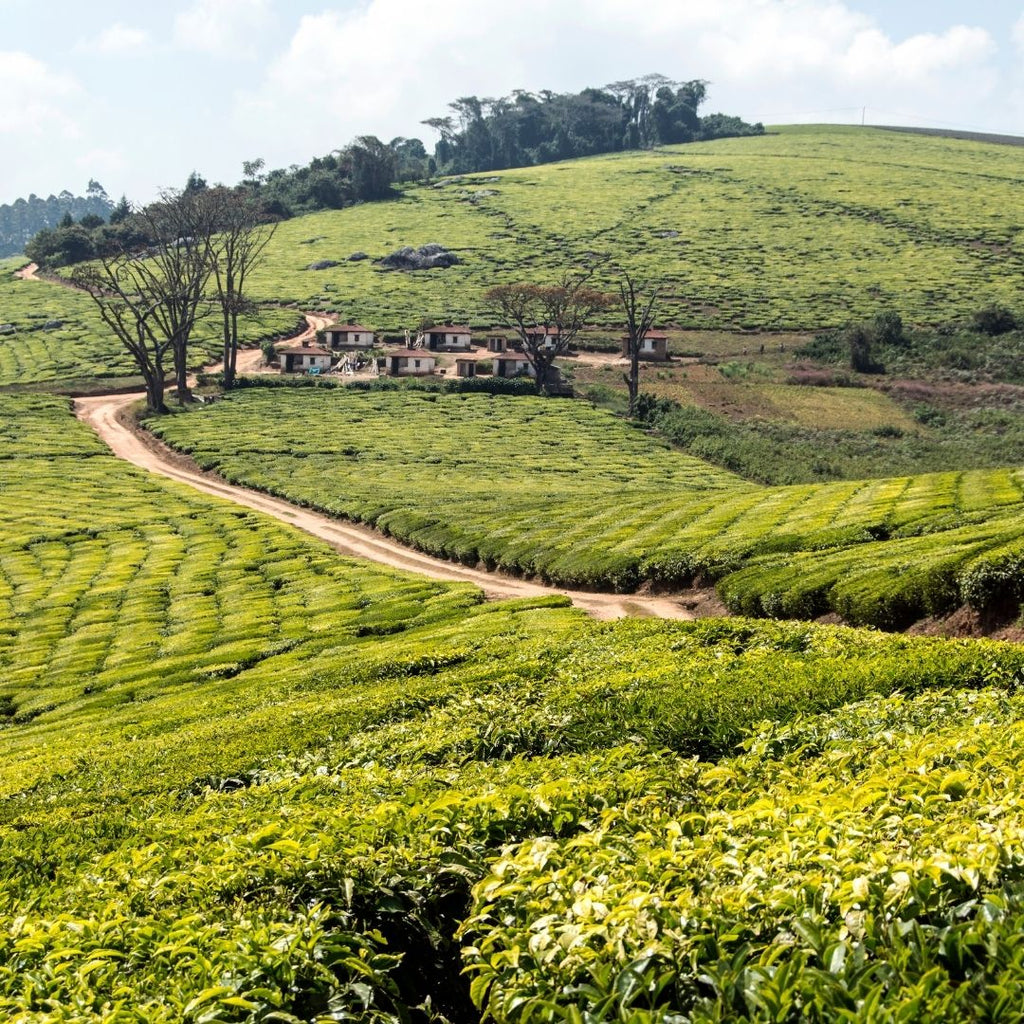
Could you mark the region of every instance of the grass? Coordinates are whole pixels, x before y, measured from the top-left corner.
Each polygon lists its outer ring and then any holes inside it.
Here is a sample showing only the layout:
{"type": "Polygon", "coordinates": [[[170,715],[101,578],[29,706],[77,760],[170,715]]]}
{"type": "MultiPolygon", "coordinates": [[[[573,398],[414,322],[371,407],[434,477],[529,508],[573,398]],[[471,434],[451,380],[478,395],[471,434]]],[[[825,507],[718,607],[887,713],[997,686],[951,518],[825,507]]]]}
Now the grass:
{"type": "Polygon", "coordinates": [[[753,1019],[834,1020],[866,998],[893,1015],[929,1021],[1015,1019],[1023,977],[1013,950],[1021,916],[1019,883],[1022,654],[1014,645],[887,636],[833,627],[739,621],[593,623],[555,599],[482,604],[474,587],[438,583],[357,563],[264,518],[135,471],[114,460],[56,397],[0,396],[6,438],[0,463],[0,651],[4,681],[0,694],[0,1008],[9,1020],[148,1021],[340,1020],[434,1022],[566,1020],[577,1010],[651,1023],[674,1011],[704,1021],[744,1013],[753,1019]]]}
{"type": "Polygon", "coordinates": [[[465,177],[408,189],[400,200],[298,218],[281,225],[254,286],[261,297],[327,308],[392,333],[416,326],[423,317],[486,325],[494,318],[481,304],[485,288],[505,280],[553,278],[566,267],[594,261],[596,284],[612,287],[615,266],[662,285],[664,321],[680,326],[709,328],[818,329],[897,307],[909,322],[936,323],[967,314],[987,302],[1016,303],[1021,262],[1021,227],[1012,217],[1020,184],[1019,157],[1012,147],[855,128],[795,125],[758,138],[726,140],[465,177]],[[346,260],[357,249],[377,258],[403,245],[437,241],[455,251],[463,263],[440,272],[384,273],[371,263],[346,260]],[[325,258],[340,265],[321,271],[303,269],[325,258]]]}
{"type": "MultiPolygon", "coordinates": [[[[13,325],[15,332],[0,334],[0,387],[16,385],[58,385],[86,391],[99,379],[111,387],[139,379],[132,359],[102,321],[92,299],[78,291],[46,281],[26,281],[13,278],[13,272],[23,261],[9,260],[0,265],[0,322],[13,325]]],[[[300,318],[295,311],[267,308],[248,320],[239,331],[246,345],[256,345],[266,339],[281,337],[294,333],[300,318]]],[[[194,335],[192,357],[196,368],[220,358],[219,326],[210,318],[199,325],[194,335]]]]}
{"type": "MultiPolygon", "coordinates": [[[[232,481],[263,489],[333,514],[368,523],[432,554],[531,575],[562,585],[632,590],[645,581],[679,588],[696,578],[714,579],[730,607],[745,614],[809,618],[835,610],[854,623],[900,629],[919,617],[949,611],[966,600],[965,579],[999,573],[1003,550],[1017,550],[1024,511],[1019,471],[1000,469],[785,487],[760,487],[665,446],[611,415],[578,403],[497,396],[424,393],[413,390],[366,391],[277,389],[240,393],[201,411],[149,422],[158,435],[232,481]]],[[[1009,607],[1024,595],[1005,588],[1000,600],[1009,607]]]]}

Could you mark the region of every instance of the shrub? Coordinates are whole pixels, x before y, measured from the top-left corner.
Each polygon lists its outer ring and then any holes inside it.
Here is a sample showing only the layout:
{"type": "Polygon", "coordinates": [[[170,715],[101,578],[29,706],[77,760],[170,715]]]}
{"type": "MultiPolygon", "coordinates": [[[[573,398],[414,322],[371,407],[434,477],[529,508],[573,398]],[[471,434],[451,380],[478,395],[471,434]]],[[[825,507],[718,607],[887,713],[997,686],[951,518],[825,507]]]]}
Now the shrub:
{"type": "Polygon", "coordinates": [[[887,311],[876,315],[871,322],[872,333],[876,343],[888,346],[903,346],[908,342],[904,333],[902,317],[897,313],[892,311],[887,311]]]}
{"type": "Polygon", "coordinates": [[[975,331],[991,336],[997,336],[1015,330],[1019,325],[1017,318],[1013,312],[1007,308],[993,304],[976,311],[972,316],[971,321],[972,326],[975,331]]]}

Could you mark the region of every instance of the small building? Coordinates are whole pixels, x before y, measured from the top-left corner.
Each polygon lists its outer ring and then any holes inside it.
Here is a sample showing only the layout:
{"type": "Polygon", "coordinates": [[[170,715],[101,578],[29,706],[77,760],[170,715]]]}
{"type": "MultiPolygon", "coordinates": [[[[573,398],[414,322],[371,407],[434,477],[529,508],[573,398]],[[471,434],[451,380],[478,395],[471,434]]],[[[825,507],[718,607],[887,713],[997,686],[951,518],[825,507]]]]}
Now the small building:
{"type": "Polygon", "coordinates": [[[500,354],[505,353],[508,349],[508,341],[505,335],[489,335],[486,339],[486,347],[488,352],[500,354]]]}
{"type": "Polygon", "coordinates": [[[477,376],[477,364],[475,356],[459,357],[455,359],[456,372],[456,376],[461,377],[473,377],[477,376]]]}
{"type": "Polygon", "coordinates": [[[431,351],[466,352],[472,350],[472,339],[470,327],[465,325],[437,325],[422,331],[418,340],[422,343],[423,347],[431,351]]]}
{"type": "Polygon", "coordinates": [[[557,328],[549,327],[541,327],[539,326],[532,329],[527,332],[527,338],[530,345],[535,346],[544,351],[553,351],[558,344],[560,336],[560,332],[557,328]]]}
{"type": "Polygon", "coordinates": [[[374,332],[370,329],[359,324],[349,324],[332,325],[324,329],[324,333],[327,346],[333,350],[367,350],[374,347],[375,339],[374,332]]]}
{"type": "Polygon", "coordinates": [[[331,355],[329,351],[319,347],[305,346],[297,346],[278,350],[281,362],[282,373],[302,372],[313,373],[321,373],[329,371],[331,366],[331,355]]]}
{"type": "MultiPolygon", "coordinates": [[[[641,340],[638,356],[640,360],[664,361],[668,360],[667,343],[667,335],[661,331],[648,330],[641,340]]],[[[622,340],[622,357],[629,357],[629,336],[624,336],[622,340]]]]}
{"type": "Polygon", "coordinates": [[[386,357],[387,374],[391,376],[420,375],[429,375],[435,373],[436,358],[422,349],[400,349],[388,353],[386,357]]]}
{"type": "Polygon", "coordinates": [[[535,371],[529,360],[520,355],[505,355],[496,357],[493,361],[493,375],[497,377],[513,377],[523,375],[535,376],[535,371]]]}

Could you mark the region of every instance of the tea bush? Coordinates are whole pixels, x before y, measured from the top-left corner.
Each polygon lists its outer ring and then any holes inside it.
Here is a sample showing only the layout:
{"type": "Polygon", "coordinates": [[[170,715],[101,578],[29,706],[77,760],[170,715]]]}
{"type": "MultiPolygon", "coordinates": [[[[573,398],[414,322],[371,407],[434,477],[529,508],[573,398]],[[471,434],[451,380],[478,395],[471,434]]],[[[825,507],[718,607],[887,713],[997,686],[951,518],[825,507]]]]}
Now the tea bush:
{"type": "Polygon", "coordinates": [[[981,584],[988,555],[1016,542],[1024,522],[1020,472],[1005,468],[787,487],[758,487],[692,456],[680,454],[606,412],[578,403],[464,394],[435,394],[397,387],[382,390],[248,391],[189,415],[150,421],[159,436],[228,478],[336,515],[367,523],[428,553],[541,578],[564,586],[633,590],[646,581],[678,589],[697,579],[714,581],[730,609],[743,614],[807,618],[835,610],[852,623],[899,630],[921,617],[950,611],[966,601],[989,609],[999,588],[981,584]]]}
{"type": "Polygon", "coordinates": [[[843,1019],[869,1004],[893,1020],[1011,1020],[1019,1007],[1020,726],[1024,652],[1005,643],[908,638],[834,627],[743,620],[591,622],[559,599],[484,604],[474,587],[437,583],[339,557],[324,546],[260,516],[125,467],[56,398],[0,395],[0,735],[0,1011],[9,1021],[358,1021],[373,1024],[592,1019],[843,1019]]]}

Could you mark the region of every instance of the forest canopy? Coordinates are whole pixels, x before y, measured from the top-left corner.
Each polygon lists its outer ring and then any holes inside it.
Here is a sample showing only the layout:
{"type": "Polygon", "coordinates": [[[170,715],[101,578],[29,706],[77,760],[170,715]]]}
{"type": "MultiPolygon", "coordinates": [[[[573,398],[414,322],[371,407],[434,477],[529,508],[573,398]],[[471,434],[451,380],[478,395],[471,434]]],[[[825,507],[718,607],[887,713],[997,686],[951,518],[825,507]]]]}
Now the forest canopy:
{"type": "Polygon", "coordinates": [[[46,228],[57,228],[62,221],[94,223],[97,217],[101,224],[108,218],[114,207],[102,185],[90,179],[85,196],[77,196],[66,190],[44,199],[33,193],[27,199],[19,198],[12,203],[0,205],[0,258],[23,252],[26,245],[37,233],[46,228]]]}
{"type": "Polygon", "coordinates": [[[519,90],[502,99],[463,97],[448,105],[452,114],[423,122],[441,136],[433,152],[437,172],[461,173],[510,168],[605,153],[730,136],[762,134],[762,124],[751,125],[734,116],[715,114],[702,118],[697,113],[706,97],[707,83],[701,79],[676,83],[657,73],[638,79],[617,82],[600,88],[587,88],[578,93],[530,92],[519,90]]]}

